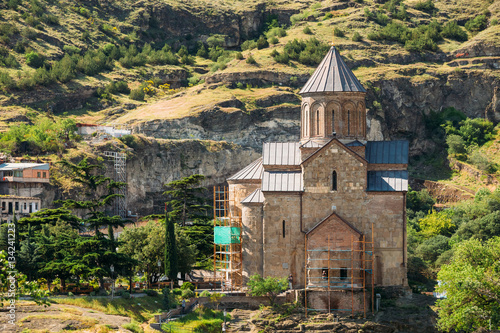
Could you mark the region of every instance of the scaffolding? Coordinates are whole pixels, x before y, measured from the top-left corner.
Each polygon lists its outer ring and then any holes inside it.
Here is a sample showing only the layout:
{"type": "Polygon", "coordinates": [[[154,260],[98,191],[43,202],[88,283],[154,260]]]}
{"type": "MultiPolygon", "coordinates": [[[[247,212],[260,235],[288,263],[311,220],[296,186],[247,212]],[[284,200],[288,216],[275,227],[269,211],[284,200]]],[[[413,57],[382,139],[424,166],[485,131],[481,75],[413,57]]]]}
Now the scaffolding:
{"type": "Polygon", "coordinates": [[[337,244],[335,238],[328,234],[327,243],[327,248],[309,249],[307,234],[305,237],[306,273],[305,286],[305,313],[307,317],[308,311],[337,312],[350,312],[353,316],[356,307],[354,297],[355,292],[362,292],[362,303],[364,318],[366,318],[367,306],[367,292],[371,293],[371,309],[374,314],[374,233],[372,225],[371,241],[367,241],[364,234],[359,240],[355,240],[353,235],[350,235],[350,246],[341,246],[337,244]],[[328,308],[320,309],[308,308],[307,301],[307,290],[319,291],[328,293],[328,308]],[[350,293],[351,297],[350,308],[347,303],[334,302],[334,304],[340,304],[345,305],[341,308],[332,308],[332,294],[336,291],[340,291],[350,293]]]}
{"type": "MultiPolygon", "coordinates": [[[[125,183],[125,185],[127,181],[126,166],[126,154],[122,153],[109,151],[105,151],[104,155],[112,159],[114,164],[114,175],[113,177],[115,181],[125,183]]],[[[126,204],[127,194],[127,187],[126,185],[115,190],[115,194],[119,194],[119,197],[115,198],[114,202],[113,211],[113,215],[118,215],[124,219],[127,215],[127,208],[126,204]]]]}
{"type": "Polygon", "coordinates": [[[231,291],[241,288],[242,280],[242,221],[241,216],[234,216],[231,214],[229,192],[227,187],[214,187],[214,196],[213,200],[214,214],[214,279],[220,276],[222,289],[231,291]]]}

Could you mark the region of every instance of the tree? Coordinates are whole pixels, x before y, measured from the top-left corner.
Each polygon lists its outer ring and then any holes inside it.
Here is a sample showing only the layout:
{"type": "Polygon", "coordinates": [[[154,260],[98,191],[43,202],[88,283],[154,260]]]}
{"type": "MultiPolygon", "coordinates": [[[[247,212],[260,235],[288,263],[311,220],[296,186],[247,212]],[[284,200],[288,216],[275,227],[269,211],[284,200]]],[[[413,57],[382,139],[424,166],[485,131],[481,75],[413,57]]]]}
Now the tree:
{"type": "Polygon", "coordinates": [[[175,236],[175,228],[174,224],[172,220],[169,216],[167,210],[165,212],[165,232],[164,263],[165,275],[169,277],[170,280],[175,280],[177,277],[178,268],[177,253],[176,241],[175,236]]]}
{"type": "Polygon", "coordinates": [[[481,328],[488,328],[491,323],[491,329],[500,329],[500,237],[495,237],[484,243],[476,239],[471,239],[458,244],[454,250],[453,256],[449,265],[443,265],[438,275],[441,284],[437,291],[446,292],[447,298],[438,301],[439,311],[438,327],[445,331],[453,330],[458,331],[462,330],[468,332],[481,328]]]}
{"type": "Polygon", "coordinates": [[[419,220],[419,223],[422,235],[428,238],[438,235],[450,236],[454,231],[456,227],[452,220],[453,212],[449,210],[445,210],[439,212],[433,211],[425,217],[419,220]]]}
{"type": "Polygon", "coordinates": [[[250,290],[252,296],[265,296],[269,299],[271,306],[275,306],[276,297],[282,292],[287,290],[288,286],[287,278],[280,278],[270,277],[264,278],[257,274],[251,276],[249,281],[247,284],[250,290]]]}
{"type": "Polygon", "coordinates": [[[169,216],[172,218],[182,226],[185,226],[188,219],[193,220],[199,219],[203,220],[207,220],[207,210],[211,207],[206,204],[207,200],[203,195],[206,189],[200,186],[201,182],[206,178],[202,175],[196,174],[165,184],[169,188],[171,188],[163,193],[169,197],[168,205],[173,209],[169,216]]]}

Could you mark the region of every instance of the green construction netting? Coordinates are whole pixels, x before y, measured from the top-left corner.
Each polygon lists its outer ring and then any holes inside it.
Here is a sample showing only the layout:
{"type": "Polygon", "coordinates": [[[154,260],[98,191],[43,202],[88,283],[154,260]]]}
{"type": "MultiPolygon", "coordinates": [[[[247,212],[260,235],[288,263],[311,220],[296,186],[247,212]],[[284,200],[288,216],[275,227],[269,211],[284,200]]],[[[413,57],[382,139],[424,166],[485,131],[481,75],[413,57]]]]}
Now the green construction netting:
{"type": "Polygon", "coordinates": [[[216,226],[214,228],[214,243],[220,245],[224,245],[231,244],[240,243],[240,228],[238,227],[216,226]]]}

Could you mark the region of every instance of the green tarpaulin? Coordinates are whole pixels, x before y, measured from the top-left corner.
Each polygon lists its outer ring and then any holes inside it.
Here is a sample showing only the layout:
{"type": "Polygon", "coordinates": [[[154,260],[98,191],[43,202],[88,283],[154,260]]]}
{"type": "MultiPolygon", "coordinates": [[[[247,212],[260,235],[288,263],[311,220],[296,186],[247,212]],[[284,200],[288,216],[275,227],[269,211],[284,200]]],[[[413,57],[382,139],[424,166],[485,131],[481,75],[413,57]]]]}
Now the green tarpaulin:
{"type": "Polygon", "coordinates": [[[216,226],[214,228],[214,243],[220,245],[226,245],[231,244],[240,243],[240,228],[238,227],[216,226]]]}

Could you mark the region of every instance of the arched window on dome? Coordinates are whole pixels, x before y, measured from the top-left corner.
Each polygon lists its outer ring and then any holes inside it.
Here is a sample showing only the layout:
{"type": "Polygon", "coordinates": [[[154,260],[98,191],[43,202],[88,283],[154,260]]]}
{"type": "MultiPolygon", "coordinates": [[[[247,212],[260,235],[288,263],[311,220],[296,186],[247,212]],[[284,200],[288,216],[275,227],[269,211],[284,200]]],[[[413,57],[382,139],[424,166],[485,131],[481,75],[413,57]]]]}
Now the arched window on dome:
{"type": "Polygon", "coordinates": [[[351,117],[350,110],[348,110],[347,115],[347,134],[350,135],[351,133],[351,119],[350,119],[351,117]]]}
{"type": "Polygon", "coordinates": [[[336,171],[333,171],[332,174],[332,191],[337,191],[337,175],[336,171]]]}
{"type": "Polygon", "coordinates": [[[319,116],[320,118],[320,113],[318,109],[316,112],[316,135],[319,136],[320,134],[320,121],[319,116]]]}
{"type": "Polygon", "coordinates": [[[336,134],[335,125],[335,111],[333,108],[332,113],[332,134],[334,135],[336,134]]]}

